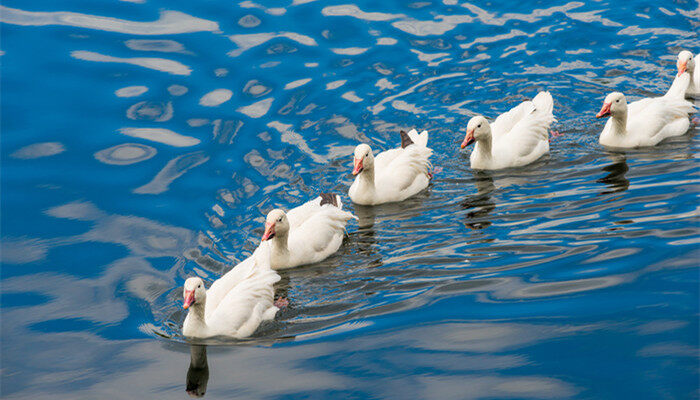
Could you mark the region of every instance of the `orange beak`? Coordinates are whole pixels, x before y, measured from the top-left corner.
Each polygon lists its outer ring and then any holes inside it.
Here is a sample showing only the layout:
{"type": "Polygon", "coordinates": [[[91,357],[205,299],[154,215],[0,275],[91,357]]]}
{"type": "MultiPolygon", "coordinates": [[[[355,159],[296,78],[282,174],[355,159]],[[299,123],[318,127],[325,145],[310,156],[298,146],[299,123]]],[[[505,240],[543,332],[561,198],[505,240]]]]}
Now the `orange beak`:
{"type": "Polygon", "coordinates": [[[596,114],[596,118],[602,118],[606,116],[609,116],[610,114],[611,103],[604,103],[601,109],[597,115],[596,114]]]}
{"type": "Polygon", "coordinates": [[[352,172],[353,175],[357,175],[363,171],[363,159],[354,158],[354,168],[352,172]]]}
{"type": "Polygon", "coordinates": [[[679,76],[685,72],[686,72],[687,68],[687,61],[685,62],[678,61],[677,64],[678,73],[677,76],[679,76]]]}
{"type": "Polygon", "coordinates": [[[463,149],[474,142],[475,140],[473,135],[474,131],[472,128],[471,130],[467,130],[467,132],[464,140],[461,144],[461,149],[463,149]]]}
{"type": "Polygon", "coordinates": [[[183,309],[188,309],[195,301],[194,289],[190,291],[184,291],[183,309]]]}
{"type": "Polygon", "coordinates": [[[265,225],[265,229],[264,233],[262,237],[262,241],[266,241],[272,239],[275,235],[275,224],[273,223],[266,223],[265,225]]]}

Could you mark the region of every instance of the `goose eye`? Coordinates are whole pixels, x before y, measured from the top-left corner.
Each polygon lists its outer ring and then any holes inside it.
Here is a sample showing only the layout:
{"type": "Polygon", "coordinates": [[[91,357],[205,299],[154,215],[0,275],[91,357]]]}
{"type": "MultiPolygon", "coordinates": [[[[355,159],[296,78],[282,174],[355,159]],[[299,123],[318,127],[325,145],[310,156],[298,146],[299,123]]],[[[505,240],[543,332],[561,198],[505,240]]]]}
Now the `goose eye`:
{"type": "Polygon", "coordinates": [[[617,102],[615,103],[619,103],[619,99],[615,101],[617,102]]]}
{"type": "Polygon", "coordinates": [[[277,221],[280,222],[282,221],[282,217],[280,217],[280,219],[279,217],[277,221]]]}
{"type": "Polygon", "coordinates": [[[480,124],[476,127],[479,128],[481,127],[481,124],[480,124]]]}

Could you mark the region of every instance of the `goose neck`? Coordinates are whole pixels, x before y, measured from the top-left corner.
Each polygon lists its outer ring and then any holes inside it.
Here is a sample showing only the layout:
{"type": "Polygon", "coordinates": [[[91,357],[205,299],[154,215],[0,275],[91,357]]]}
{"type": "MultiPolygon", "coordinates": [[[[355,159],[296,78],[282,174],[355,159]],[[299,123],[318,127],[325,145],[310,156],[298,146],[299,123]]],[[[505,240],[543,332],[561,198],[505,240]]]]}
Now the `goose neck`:
{"type": "Polygon", "coordinates": [[[626,134],[627,111],[623,111],[612,115],[611,129],[613,134],[622,135],[626,134]]]}
{"type": "Polygon", "coordinates": [[[359,184],[362,191],[374,191],[375,183],[375,172],[373,168],[366,168],[359,176],[359,184]]]}
{"type": "Polygon", "coordinates": [[[479,140],[475,144],[475,150],[480,157],[488,159],[492,158],[492,140],[490,136],[479,140]]]}

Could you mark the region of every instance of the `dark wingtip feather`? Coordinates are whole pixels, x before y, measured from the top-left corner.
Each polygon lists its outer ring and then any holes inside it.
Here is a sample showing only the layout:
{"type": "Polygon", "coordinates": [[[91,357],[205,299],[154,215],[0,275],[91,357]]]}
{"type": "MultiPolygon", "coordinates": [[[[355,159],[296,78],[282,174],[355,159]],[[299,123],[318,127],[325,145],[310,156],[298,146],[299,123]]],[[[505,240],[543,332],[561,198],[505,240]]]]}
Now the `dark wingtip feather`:
{"type": "Polygon", "coordinates": [[[338,205],[337,199],[338,199],[337,195],[332,193],[320,193],[321,200],[320,204],[321,206],[325,204],[330,204],[337,207],[338,205]]]}
{"type": "Polygon", "coordinates": [[[402,130],[400,131],[401,141],[401,148],[405,148],[410,145],[414,143],[409,136],[404,130],[402,130]]]}

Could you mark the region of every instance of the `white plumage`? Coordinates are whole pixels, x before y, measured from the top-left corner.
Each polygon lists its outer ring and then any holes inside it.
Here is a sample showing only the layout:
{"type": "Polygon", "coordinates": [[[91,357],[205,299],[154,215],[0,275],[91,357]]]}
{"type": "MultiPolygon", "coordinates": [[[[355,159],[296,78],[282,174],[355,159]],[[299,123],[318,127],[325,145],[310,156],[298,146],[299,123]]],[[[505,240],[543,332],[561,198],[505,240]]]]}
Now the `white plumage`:
{"type": "Polygon", "coordinates": [[[694,112],[694,105],[679,96],[668,95],[655,98],[646,98],[627,104],[625,96],[621,93],[615,92],[608,95],[605,100],[602,108],[596,117],[601,118],[607,116],[611,116],[600,135],[599,142],[605,146],[621,148],[627,148],[647,146],[653,146],[667,138],[681,135],[687,132],[690,123],[688,115],[694,112]]]}
{"type": "Polygon", "coordinates": [[[476,143],[469,159],[472,169],[491,170],[522,166],[534,162],[549,151],[549,127],[555,120],[553,113],[553,100],[550,92],[544,91],[537,94],[533,100],[523,102],[507,112],[502,114],[491,124],[482,116],[473,117],[469,122],[467,128],[467,133],[461,147],[465,147],[472,143],[476,143]]]}
{"type": "Polygon", "coordinates": [[[280,276],[270,268],[270,252],[267,246],[260,246],[254,253],[212,284],[209,290],[205,289],[203,279],[196,277],[188,278],[184,285],[184,307],[189,310],[183,325],[183,335],[187,337],[202,338],[217,336],[227,336],[237,338],[244,338],[254,333],[261,321],[274,318],[278,309],[274,304],[274,283],[280,280],[280,276]]]}
{"type": "Polygon", "coordinates": [[[430,171],[431,167],[429,159],[433,150],[427,147],[428,139],[428,131],[423,131],[419,135],[415,129],[404,135],[404,147],[397,148],[381,152],[375,158],[369,145],[361,144],[356,147],[354,154],[355,167],[352,173],[357,176],[349,190],[349,196],[354,203],[362,205],[376,205],[384,203],[403,201],[425,189],[429,184],[431,177],[430,171]]]}
{"type": "Polygon", "coordinates": [[[677,74],[667,94],[673,96],[680,93],[683,97],[691,98],[700,96],[700,67],[697,66],[700,64],[700,55],[693,57],[693,55],[690,51],[684,50],[678,54],[677,63],[677,74]]]}
{"type": "Polygon", "coordinates": [[[350,219],[356,218],[352,213],[342,210],[342,203],[339,196],[331,194],[324,194],[286,213],[279,209],[273,210],[267,215],[266,226],[262,247],[268,240],[271,253],[271,265],[273,269],[281,269],[319,262],[336,252],[341,246],[345,231],[345,226],[350,219]]]}

